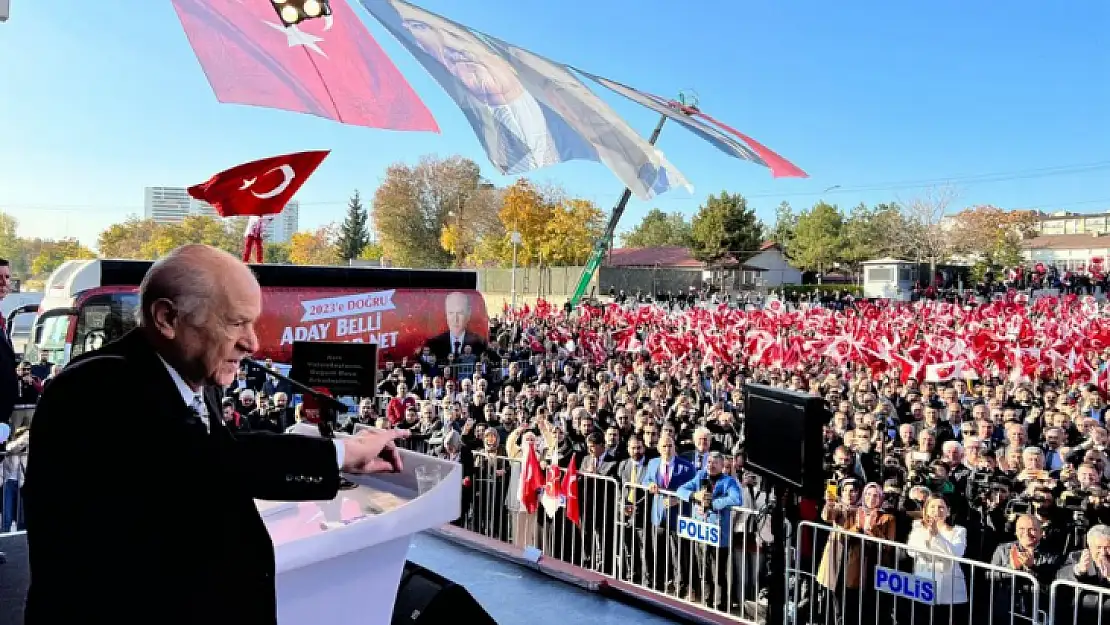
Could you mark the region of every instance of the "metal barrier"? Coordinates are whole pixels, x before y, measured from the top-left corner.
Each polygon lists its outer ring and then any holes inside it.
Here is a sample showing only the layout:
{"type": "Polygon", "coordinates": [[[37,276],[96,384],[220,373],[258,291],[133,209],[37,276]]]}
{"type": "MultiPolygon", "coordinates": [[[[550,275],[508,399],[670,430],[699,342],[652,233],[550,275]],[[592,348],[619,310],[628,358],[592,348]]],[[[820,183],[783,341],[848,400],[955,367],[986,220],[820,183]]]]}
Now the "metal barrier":
{"type": "Polygon", "coordinates": [[[690,504],[683,501],[676,492],[625,482],[621,491],[615,530],[618,548],[616,577],[623,582],[722,614],[740,622],[758,623],[765,608],[760,602],[765,584],[770,536],[760,534],[767,519],[756,510],[740,507],[732,507],[717,511],[716,522],[696,519],[690,504]]]}
{"type": "MultiPolygon", "coordinates": [[[[798,533],[794,568],[786,574],[788,586],[793,588],[787,612],[795,623],[841,623],[845,625],[859,625],[895,621],[899,623],[950,625],[970,623],[1022,625],[1041,622],[1041,587],[1033,575],[960,557],[967,536],[963,528],[955,528],[950,540],[942,536],[928,538],[924,531],[915,529],[906,544],[875,537],[840,527],[831,527],[812,522],[803,522],[798,533]],[[808,551],[811,555],[807,563],[803,554],[808,551]]],[[[858,527],[857,519],[847,515],[840,523],[851,528],[858,527]]],[[[878,531],[888,520],[876,519],[873,531],[878,531]]]]}
{"type": "Polygon", "coordinates": [[[1048,620],[1053,625],[1110,625],[1110,588],[1057,579],[1050,586],[1048,620]]]}

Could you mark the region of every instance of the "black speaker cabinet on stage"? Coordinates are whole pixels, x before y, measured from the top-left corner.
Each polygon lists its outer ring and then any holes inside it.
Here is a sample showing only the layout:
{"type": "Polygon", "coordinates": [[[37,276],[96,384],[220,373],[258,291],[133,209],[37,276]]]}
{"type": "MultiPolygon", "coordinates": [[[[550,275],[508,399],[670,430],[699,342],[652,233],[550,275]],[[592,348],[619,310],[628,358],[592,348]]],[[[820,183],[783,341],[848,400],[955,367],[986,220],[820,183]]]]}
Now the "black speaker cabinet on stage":
{"type": "Polygon", "coordinates": [[[464,623],[468,625],[497,625],[466,589],[443,577],[410,561],[406,562],[399,587],[391,623],[395,625],[430,625],[446,623],[464,623]]]}
{"type": "Polygon", "coordinates": [[[757,384],[746,384],[745,389],[745,442],[746,464],[771,481],[794,489],[801,495],[821,497],[824,489],[824,457],[823,428],[832,418],[823,399],[811,394],[795,392],[757,384]]]}

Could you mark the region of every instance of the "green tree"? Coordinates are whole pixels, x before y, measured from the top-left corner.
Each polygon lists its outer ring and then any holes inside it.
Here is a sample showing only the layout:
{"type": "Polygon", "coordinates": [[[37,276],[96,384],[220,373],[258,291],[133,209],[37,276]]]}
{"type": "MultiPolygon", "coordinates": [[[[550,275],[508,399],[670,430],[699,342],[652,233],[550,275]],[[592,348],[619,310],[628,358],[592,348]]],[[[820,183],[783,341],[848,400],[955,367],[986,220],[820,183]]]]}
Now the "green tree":
{"type": "Polygon", "coordinates": [[[9,260],[12,272],[16,275],[26,275],[30,269],[30,263],[25,254],[23,242],[18,235],[18,221],[13,217],[5,213],[0,213],[0,257],[9,260]]]}
{"type": "Polygon", "coordinates": [[[841,257],[844,245],[843,235],[844,223],[843,216],[837,207],[821,201],[799,215],[792,246],[792,259],[802,269],[818,271],[824,271],[841,257]]]}
{"type": "Polygon", "coordinates": [[[763,226],[742,195],[722,191],[720,195],[710,195],[700,208],[692,223],[691,244],[691,252],[697,259],[710,264],[715,264],[727,257],[732,258],[741,263],[757,253],[762,243],[763,226]]]}
{"type": "Polygon", "coordinates": [[[154,257],[146,255],[146,251],[150,249],[149,245],[159,230],[160,226],[152,220],[130,216],[122,223],[113,224],[98,235],[97,248],[105,258],[132,259],[151,259],[154,257]]]}
{"type": "Polygon", "coordinates": [[[348,204],[347,215],[339,230],[339,237],[336,244],[340,258],[347,261],[358,258],[370,240],[369,218],[366,210],[362,204],[359,192],[356,189],[348,204]]]}
{"type": "Polygon", "coordinates": [[[680,212],[667,213],[657,208],[652,208],[634,228],[621,236],[622,246],[631,248],[675,247],[689,247],[691,243],[692,226],[680,212]]]}
{"type": "Polygon", "coordinates": [[[779,245],[783,250],[788,255],[797,225],[797,216],[788,202],[784,201],[775,209],[775,221],[773,227],[766,232],[766,239],[773,241],[779,245]]]}
{"type": "Polygon", "coordinates": [[[291,264],[290,253],[290,245],[287,243],[265,243],[264,248],[263,261],[267,264],[291,264]]]}
{"type": "Polygon", "coordinates": [[[44,241],[38,253],[32,261],[30,271],[31,275],[42,278],[47,276],[63,263],[69,260],[91,259],[96,258],[96,254],[75,239],[69,238],[56,241],[44,241]]]}
{"type": "Polygon", "coordinates": [[[178,223],[158,225],[153,236],[142,248],[143,257],[155,259],[160,258],[180,246],[190,244],[205,244],[222,249],[234,255],[241,255],[243,246],[242,233],[245,229],[245,219],[232,219],[226,220],[205,215],[189,215],[178,223]]]}

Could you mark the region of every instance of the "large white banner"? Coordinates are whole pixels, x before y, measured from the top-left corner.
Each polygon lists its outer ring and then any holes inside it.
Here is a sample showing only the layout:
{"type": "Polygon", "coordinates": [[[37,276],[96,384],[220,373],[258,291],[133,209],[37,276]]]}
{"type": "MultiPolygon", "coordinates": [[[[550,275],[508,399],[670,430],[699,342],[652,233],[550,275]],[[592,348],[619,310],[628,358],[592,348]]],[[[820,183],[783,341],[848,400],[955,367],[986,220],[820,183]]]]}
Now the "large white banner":
{"type": "Polygon", "coordinates": [[[689,183],[664,157],[575,76],[566,67],[400,0],[360,0],[370,13],[405,46],[461,108],[494,166],[503,174],[519,174],[569,160],[590,160],[603,163],[638,197],[646,200],[675,187],[689,188],[689,183]]]}

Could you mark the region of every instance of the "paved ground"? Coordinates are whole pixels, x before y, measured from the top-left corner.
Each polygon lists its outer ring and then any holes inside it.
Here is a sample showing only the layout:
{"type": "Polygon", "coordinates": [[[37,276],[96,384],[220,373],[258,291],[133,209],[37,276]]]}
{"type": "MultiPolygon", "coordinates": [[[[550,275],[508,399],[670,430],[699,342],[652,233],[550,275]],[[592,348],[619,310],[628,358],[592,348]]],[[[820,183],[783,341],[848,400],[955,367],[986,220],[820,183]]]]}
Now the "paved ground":
{"type": "MultiPolygon", "coordinates": [[[[530,625],[564,625],[568,623],[635,623],[639,625],[652,625],[674,622],[670,620],[600,596],[527,569],[426,534],[414,536],[409,559],[465,587],[497,622],[503,625],[526,623],[530,625]]],[[[23,536],[0,536],[0,550],[7,553],[8,564],[0,566],[0,623],[5,625],[22,623],[22,607],[27,585],[26,546],[23,536]]]]}
{"type": "Polygon", "coordinates": [[[0,536],[0,552],[6,552],[8,563],[0,566],[0,624],[11,625],[23,623],[23,604],[29,579],[27,567],[27,554],[25,537],[21,535],[0,536]]]}
{"type": "Polygon", "coordinates": [[[669,619],[646,612],[546,576],[528,569],[427,534],[420,534],[415,537],[409,553],[409,559],[465,587],[500,625],[527,623],[531,625],[564,625],[568,623],[633,623],[640,625],[675,623],[669,619]]]}

